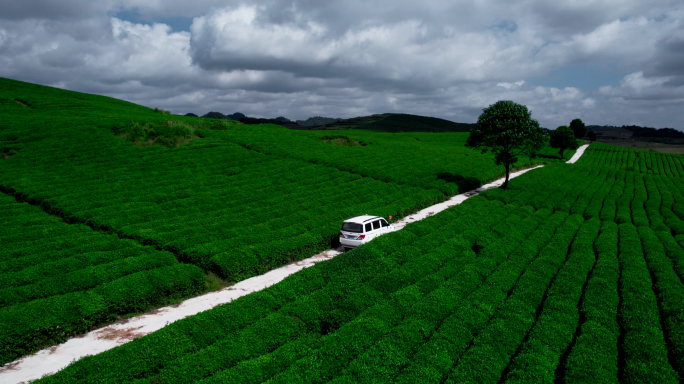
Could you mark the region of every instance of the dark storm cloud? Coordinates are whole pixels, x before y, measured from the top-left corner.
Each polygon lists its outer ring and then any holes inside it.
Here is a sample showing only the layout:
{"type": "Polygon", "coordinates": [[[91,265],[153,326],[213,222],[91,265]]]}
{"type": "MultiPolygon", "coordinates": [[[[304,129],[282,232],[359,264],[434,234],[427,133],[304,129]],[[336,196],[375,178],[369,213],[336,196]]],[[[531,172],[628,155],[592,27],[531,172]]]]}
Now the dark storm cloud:
{"type": "Polygon", "coordinates": [[[669,76],[684,77],[684,30],[680,30],[680,34],[668,36],[659,42],[657,46],[658,47],[654,59],[654,63],[651,70],[647,71],[648,75],[659,76],[669,76]]]}

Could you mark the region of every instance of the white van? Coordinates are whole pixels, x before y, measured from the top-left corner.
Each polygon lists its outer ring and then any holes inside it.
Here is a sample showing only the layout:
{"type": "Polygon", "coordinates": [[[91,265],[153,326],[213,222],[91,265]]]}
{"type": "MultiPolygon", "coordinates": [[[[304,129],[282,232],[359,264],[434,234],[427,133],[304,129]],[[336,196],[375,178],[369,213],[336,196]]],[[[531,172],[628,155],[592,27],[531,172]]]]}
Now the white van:
{"type": "Polygon", "coordinates": [[[346,249],[354,248],[371,240],[376,237],[386,233],[394,231],[394,227],[383,218],[378,216],[363,215],[348,219],[343,222],[341,231],[339,235],[341,245],[346,249]]]}

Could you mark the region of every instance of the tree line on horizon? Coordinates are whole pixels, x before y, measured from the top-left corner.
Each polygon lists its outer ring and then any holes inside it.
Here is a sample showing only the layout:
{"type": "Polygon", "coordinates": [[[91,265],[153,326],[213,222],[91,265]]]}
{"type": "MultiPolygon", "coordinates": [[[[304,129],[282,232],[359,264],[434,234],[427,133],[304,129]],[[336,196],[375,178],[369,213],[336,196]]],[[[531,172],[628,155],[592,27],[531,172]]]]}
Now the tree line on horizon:
{"type": "Polygon", "coordinates": [[[595,131],[605,129],[613,129],[622,128],[631,131],[634,137],[647,137],[670,138],[675,138],[679,139],[684,138],[684,132],[673,128],[657,128],[645,127],[634,125],[611,126],[605,125],[588,125],[587,128],[595,131]]]}
{"type": "MultiPolygon", "coordinates": [[[[342,120],[341,118],[333,118],[318,116],[311,117],[305,120],[299,120],[293,121],[282,116],[271,119],[249,117],[239,112],[234,113],[229,115],[225,115],[219,112],[213,111],[201,116],[203,118],[209,118],[235,120],[247,124],[274,124],[289,127],[303,126],[308,127],[324,125],[342,120]]],[[[194,117],[201,117],[193,113],[188,113],[184,116],[194,117]]]]}

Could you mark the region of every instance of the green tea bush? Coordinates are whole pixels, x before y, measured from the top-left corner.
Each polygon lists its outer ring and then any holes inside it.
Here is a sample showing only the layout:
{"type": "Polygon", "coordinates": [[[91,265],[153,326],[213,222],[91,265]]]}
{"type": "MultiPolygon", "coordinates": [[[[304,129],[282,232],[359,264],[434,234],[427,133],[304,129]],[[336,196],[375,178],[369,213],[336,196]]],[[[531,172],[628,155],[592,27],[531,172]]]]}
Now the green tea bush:
{"type": "Polygon", "coordinates": [[[633,225],[626,223],[619,226],[619,256],[621,271],[619,286],[622,298],[618,316],[621,332],[623,336],[622,342],[619,346],[624,352],[624,361],[619,361],[623,368],[620,381],[641,382],[653,382],[658,381],[675,383],[679,381],[677,374],[668,361],[666,342],[661,327],[660,315],[656,298],[652,288],[652,280],[644,258],[644,254],[637,230],[633,225]]]}
{"type": "Polygon", "coordinates": [[[3,245],[0,255],[0,361],[4,363],[62,341],[129,313],[148,309],[172,299],[195,294],[204,290],[204,273],[197,267],[179,263],[172,254],[166,253],[109,235],[98,233],[83,225],[70,225],[26,203],[19,203],[12,197],[0,195],[0,241],[3,245]]]}
{"type": "MultiPolygon", "coordinates": [[[[178,322],[100,355],[83,358],[41,383],[257,382],[494,382],[517,381],[572,382],[678,382],[682,373],[682,284],[684,273],[684,187],[681,157],[592,143],[578,164],[562,164],[550,150],[536,159],[521,159],[519,167],[545,162],[546,166],[511,181],[509,190],[492,189],[440,213],[329,260],[303,270],[266,289],[178,322]]],[[[170,117],[129,103],[0,79],[0,109],[0,147],[18,148],[13,156],[0,160],[0,192],[13,197],[0,202],[0,351],[5,362],[131,312],[143,311],[204,288],[204,269],[236,282],[333,246],[342,220],[361,214],[402,217],[501,175],[502,170],[491,166],[491,159],[464,148],[466,134],[346,130],[342,136],[366,146],[337,146],[324,142],[330,131],[294,131],[271,125],[244,125],[222,120],[170,117]],[[141,140],[188,136],[185,127],[201,138],[182,145],[137,147],[112,135],[111,127],[133,128],[141,140]],[[36,205],[27,211],[16,199],[36,205]]]]}
{"type": "Polygon", "coordinates": [[[618,231],[617,226],[614,222],[602,221],[600,233],[594,244],[597,259],[586,286],[583,300],[581,304],[580,310],[585,319],[581,325],[574,346],[570,351],[562,374],[566,382],[595,382],[618,383],[618,340],[620,333],[619,327],[616,319],[619,301],[618,288],[619,269],[618,254],[618,231]]]}
{"type": "Polygon", "coordinates": [[[544,303],[551,282],[565,262],[568,253],[568,249],[583,221],[580,216],[570,216],[566,222],[558,228],[557,234],[541,250],[539,256],[529,265],[506,301],[494,315],[487,325],[473,340],[472,345],[460,357],[458,365],[452,367],[445,382],[461,382],[467,380],[474,380],[478,382],[489,382],[499,380],[513,355],[537,320],[537,308],[544,303]],[[505,328],[506,333],[500,332],[505,328]]]}

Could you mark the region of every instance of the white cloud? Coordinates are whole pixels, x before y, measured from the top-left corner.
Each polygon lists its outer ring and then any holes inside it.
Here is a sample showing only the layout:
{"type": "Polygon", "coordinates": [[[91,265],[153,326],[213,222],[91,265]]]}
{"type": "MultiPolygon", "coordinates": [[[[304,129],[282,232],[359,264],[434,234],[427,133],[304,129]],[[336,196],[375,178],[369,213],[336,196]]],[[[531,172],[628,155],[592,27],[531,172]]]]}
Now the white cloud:
{"type": "Polygon", "coordinates": [[[594,98],[588,97],[590,98],[583,99],[582,102],[582,106],[588,109],[592,108],[596,106],[596,101],[594,98]]]}
{"type": "Polygon", "coordinates": [[[524,80],[520,80],[518,81],[513,83],[505,82],[500,82],[496,84],[499,88],[500,87],[510,90],[511,89],[518,88],[524,84],[525,84],[525,81],[524,80]]]}
{"type": "Polygon", "coordinates": [[[649,102],[655,101],[659,103],[684,103],[684,85],[674,86],[668,86],[667,84],[674,79],[674,76],[663,76],[645,77],[643,72],[635,72],[624,77],[616,87],[610,86],[601,87],[597,93],[610,99],[622,101],[623,103],[627,100],[649,102]]]}
{"type": "Polygon", "coordinates": [[[528,105],[543,125],[554,127],[579,116],[590,123],[612,124],[632,114],[640,116],[656,102],[668,105],[649,125],[671,125],[682,120],[682,87],[684,76],[680,47],[684,45],[684,6],[672,0],[538,1],[485,0],[461,2],[425,0],[418,3],[406,0],[326,2],[258,0],[228,3],[212,0],[198,0],[191,3],[175,0],[110,0],[94,3],[83,0],[45,1],[43,11],[29,7],[31,2],[13,2],[0,17],[0,75],[89,92],[102,93],[151,106],[202,114],[210,110],[237,111],[263,117],[282,115],[295,119],[313,114],[346,117],[358,114],[398,111],[443,117],[461,121],[474,121],[483,107],[504,98],[528,105]],[[576,65],[615,65],[628,74],[619,84],[596,82],[594,90],[572,85],[559,87],[533,87],[528,79],[543,76],[555,69],[576,65]],[[189,32],[174,32],[162,23],[137,24],[108,16],[128,8],[152,20],[165,17],[195,17],[189,32]]]}

